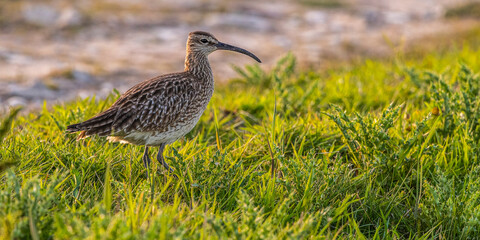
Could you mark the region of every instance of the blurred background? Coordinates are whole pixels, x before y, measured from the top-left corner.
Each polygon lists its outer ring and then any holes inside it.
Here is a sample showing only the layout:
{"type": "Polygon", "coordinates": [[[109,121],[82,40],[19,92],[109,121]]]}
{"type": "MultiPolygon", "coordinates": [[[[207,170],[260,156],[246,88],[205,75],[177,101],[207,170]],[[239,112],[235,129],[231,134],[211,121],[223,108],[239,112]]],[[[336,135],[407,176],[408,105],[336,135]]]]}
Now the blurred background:
{"type": "MultiPolygon", "coordinates": [[[[451,40],[464,36],[479,37],[480,2],[459,0],[282,0],[270,1],[248,0],[213,0],[209,1],[179,0],[174,1],[128,0],[85,0],[71,1],[49,0],[0,0],[0,108],[23,105],[30,109],[41,107],[46,99],[48,104],[91,96],[104,97],[115,88],[122,92],[138,82],[157,75],[183,70],[186,37],[190,31],[201,30],[211,32],[221,41],[250,50],[263,60],[262,68],[271,68],[278,59],[290,52],[296,56],[300,68],[315,70],[360,59],[388,57],[412,49],[429,49],[437,47],[436,42],[451,44],[451,40]]],[[[228,52],[215,52],[210,58],[217,85],[238,76],[232,69],[232,65],[254,64],[251,59],[242,55],[228,52]]]]}

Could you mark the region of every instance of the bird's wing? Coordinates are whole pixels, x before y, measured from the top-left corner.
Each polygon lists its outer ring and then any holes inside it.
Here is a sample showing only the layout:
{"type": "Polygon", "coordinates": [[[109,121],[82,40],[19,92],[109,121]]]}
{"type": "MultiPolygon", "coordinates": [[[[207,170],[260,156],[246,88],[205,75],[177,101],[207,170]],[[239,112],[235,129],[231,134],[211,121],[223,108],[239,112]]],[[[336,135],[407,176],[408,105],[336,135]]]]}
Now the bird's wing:
{"type": "Polygon", "coordinates": [[[70,132],[83,131],[81,135],[83,137],[96,134],[100,136],[106,136],[110,135],[123,136],[128,134],[133,131],[165,131],[170,126],[177,121],[191,103],[195,90],[191,76],[185,73],[178,73],[160,76],[140,83],[131,88],[120,97],[110,108],[90,119],[84,122],[68,126],[66,130],[70,132]]]}
{"type": "Polygon", "coordinates": [[[163,76],[157,79],[153,79],[145,83],[142,83],[132,88],[123,95],[112,107],[117,109],[113,122],[112,127],[114,135],[119,135],[127,134],[133,131],[157,131],[161,132],[165,131],[174,124],[185,111],[190,104],[195,92],[192,83],[188,76],[174,74],[163,76]]]}

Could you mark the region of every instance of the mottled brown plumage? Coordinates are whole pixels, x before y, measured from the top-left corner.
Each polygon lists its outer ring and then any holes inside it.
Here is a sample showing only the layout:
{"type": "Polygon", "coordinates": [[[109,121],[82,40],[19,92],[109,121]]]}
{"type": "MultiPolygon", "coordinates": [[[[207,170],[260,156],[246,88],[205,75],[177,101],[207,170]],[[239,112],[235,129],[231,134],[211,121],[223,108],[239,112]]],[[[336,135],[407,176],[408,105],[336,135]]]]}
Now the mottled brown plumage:
{"type": "Polygon", "coordinates": [[[206,32],[198,31],[189,34],[187,42],[187,52],[185,62],[185,68],[183,72],[162,75],[142,82],[129,89],[110,108],[86,121],[68,126],[66,132],[74,132],[81,131],[79,139],[92,135],[108,136],[109,140],[146,146],[143,159],[146,168],[150,162],[148,154],[148,146],[159,146],[159,152],[157,158],[164,167],[171,170],[163,158],[163,150],[166,144],[172,143],[189,132],[195,126],[208,104],[213,93],[214,87],[213,75],[207,58],[209,54],[216,50],[227,50],[239,52],[247,55],[260,62],[256,56],[243,49],[219,42],[214,36],[206,32]]]}

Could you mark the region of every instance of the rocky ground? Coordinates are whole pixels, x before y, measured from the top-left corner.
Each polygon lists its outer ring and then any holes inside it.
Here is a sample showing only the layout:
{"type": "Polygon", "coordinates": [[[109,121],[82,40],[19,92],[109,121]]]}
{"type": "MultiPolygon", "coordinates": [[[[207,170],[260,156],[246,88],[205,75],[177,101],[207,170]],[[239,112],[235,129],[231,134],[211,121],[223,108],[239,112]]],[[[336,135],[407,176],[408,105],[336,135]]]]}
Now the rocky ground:
{"type": "MultiPolygon", "coordinates": [[[[5,0],[0,3],[0,96],[1,108],[6,109],[11,106],[22,105],[32,108],[42,106],[45,100],[50,103],[95,95],[103,98],[116,87],[121,93],[137,82],[156,75],[182,70],[186,37],[190,31],[201,30],[212,32],[220,40],[252,51],[263,60],[262,67],[267,69],[289,51],[294,53],[302,66],[317,68],[330,59],[347,60],[353,55],[372,56],[384,56],[392,53],[392,44],[411,43],[426,36],[445,34],[478,25],[476,20],[450,20],[445,18],[446,12],[469,1],[451,0],[408,0],[398,1],[376,0],[300,0],[256,1],[230,0],[197,1],[191,0],[163,1],[134,1],[88,0],[71,3],[63,1],[21,1],[5,0]]],[[[251,59],[237,53],[213,53],[210,58],[217,81],[221,82],[236,76],[231,66],[253,63],[251,59]]]]}

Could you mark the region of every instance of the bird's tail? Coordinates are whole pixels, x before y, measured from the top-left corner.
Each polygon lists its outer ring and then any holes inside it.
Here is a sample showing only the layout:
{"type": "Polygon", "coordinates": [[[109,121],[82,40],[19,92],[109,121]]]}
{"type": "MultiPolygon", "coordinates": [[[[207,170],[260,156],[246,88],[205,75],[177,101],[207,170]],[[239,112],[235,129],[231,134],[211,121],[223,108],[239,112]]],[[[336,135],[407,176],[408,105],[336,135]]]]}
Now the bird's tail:
{"type": "Polygon", "coordinates": [[[113,124],[115,115],[115,111],[112,111],[112,108],[86,121],[79,123],[67,126],[66,133],[71,133],[81,131],[77,139],[82,139],[88,136],[96,134],[100,136],[105,136],[111,134],[113,129],[113,124]]]}
{"type": "Polygon", "coordinates": [[[81,131],[79,135],[77,136],[77,140],[83,139],[87,137],[86,132],[86,131],[81,129],[80,127],[82,123],[77,123],[79,124],[75,124],[67,126],[67,128],[66,132],[68,133],[72,133],[76,132],[81,131]]]}
{"type": "Polygon", "coordinates": [[[80,125],[83,123],[77,123],[79,124],[75,124],[67,126],[66,132],[70,133],[77,132],[83,130],[80,127],[80,125]]]}

